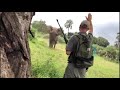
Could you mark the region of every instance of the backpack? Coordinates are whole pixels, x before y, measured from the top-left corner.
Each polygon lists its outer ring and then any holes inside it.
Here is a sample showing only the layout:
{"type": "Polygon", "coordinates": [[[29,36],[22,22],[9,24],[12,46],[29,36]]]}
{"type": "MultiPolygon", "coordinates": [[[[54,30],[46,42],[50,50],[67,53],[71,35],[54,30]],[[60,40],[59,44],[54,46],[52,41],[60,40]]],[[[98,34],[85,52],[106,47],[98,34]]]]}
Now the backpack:
{"type": "Polygon", "coordinates": [[[92,43],[92,39],[90,38],[90,34],[80,34],[82,33],[74,35],[79,39],[77,39],[78,41],[74,54],[74,63],[76,67],[82,67],[87,68],[93,66],[93,62],[94,58],[93,53],[92,43]]]}

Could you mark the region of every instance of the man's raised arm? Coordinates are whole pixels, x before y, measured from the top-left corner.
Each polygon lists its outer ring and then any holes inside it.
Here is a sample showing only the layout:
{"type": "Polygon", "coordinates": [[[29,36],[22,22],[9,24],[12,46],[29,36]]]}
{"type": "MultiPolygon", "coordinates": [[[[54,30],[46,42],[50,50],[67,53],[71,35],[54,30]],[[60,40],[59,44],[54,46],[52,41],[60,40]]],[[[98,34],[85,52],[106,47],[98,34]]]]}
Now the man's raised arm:
{"type": "Polygon", "coordinates": [[[88,17],[85,18],[90,22],[90,24],[89,28],[88,33],[93,33],[93,27],[92,20],[92,16],[89,12],[88,17]]]}

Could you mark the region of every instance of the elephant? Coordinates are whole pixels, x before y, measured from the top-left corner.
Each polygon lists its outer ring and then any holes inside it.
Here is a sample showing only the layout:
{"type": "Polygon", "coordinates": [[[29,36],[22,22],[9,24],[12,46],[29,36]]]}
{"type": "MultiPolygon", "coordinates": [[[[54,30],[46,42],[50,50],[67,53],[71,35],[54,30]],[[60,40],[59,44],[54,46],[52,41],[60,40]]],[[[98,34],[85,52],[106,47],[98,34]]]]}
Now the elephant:
{"type": "Polygon", "coordinates": [[[55,48],[56,45],[58,40],[58,36],[61,34],[61,30],[58,28],[57,28],[50,26],[49,35],[49,47],[51,48],[55,48]]]}

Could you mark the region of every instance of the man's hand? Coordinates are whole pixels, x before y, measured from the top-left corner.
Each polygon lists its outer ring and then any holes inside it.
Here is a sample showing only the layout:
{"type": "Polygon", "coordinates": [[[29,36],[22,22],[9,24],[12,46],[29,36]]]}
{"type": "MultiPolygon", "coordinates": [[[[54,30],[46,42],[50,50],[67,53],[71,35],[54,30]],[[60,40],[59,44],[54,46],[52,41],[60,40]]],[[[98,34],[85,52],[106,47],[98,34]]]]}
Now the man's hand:
{"type": "Polygon", "coordinates": [[[92,16],[90,12],[88,15],[88,17],[86,16],[85,15],[86,19],[86,20],[91,21],[92,20],[92,16]]]}
{"type": "Polygon", "coordinates": [[[86,68],[86,73],[88,70],[88,68],[86,68]]]}
{"type": "Polygon", "coordinates": [[[69,55],[71,54],[71,51],[66,50],[66,54],[69,55]]]}

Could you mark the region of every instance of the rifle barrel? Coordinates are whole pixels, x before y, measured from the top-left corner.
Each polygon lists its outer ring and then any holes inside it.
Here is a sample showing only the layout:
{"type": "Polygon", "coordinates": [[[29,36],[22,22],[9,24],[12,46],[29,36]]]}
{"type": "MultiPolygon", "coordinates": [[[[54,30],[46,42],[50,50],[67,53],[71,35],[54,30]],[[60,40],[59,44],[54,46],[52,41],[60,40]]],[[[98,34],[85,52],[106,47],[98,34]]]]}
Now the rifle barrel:
{"type": "Polygon", "coordinates": [[[66,45],[68,41],[60,25],[58,19],[56,19],[59,26],[61,30],[64,37],[64,38],[66,45]]]}

